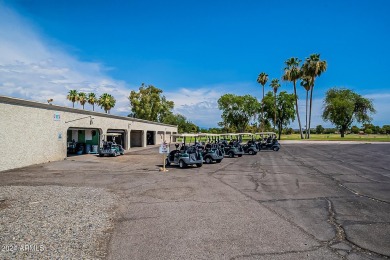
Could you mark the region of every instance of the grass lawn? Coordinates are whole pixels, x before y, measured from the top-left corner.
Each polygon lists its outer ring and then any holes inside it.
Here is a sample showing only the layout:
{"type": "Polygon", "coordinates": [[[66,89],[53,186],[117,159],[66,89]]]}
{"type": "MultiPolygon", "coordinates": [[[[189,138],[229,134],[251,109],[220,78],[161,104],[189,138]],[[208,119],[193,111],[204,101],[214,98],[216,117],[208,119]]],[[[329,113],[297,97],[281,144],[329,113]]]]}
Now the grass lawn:
{"type": "MultiPolygon", "coordinates": [[[[342,138],[341,138],[340,134],[311,134],[310,140],[333,141],[371,141],[386,142],[390,142],[390,135],[384,135],[376,134],[367,135],[349,134],[344,136],[346,137],[342,138]]],[[[301,140],[299,134],[293,134],[291,135],[281,135],[281,140],[301,140]]]]}

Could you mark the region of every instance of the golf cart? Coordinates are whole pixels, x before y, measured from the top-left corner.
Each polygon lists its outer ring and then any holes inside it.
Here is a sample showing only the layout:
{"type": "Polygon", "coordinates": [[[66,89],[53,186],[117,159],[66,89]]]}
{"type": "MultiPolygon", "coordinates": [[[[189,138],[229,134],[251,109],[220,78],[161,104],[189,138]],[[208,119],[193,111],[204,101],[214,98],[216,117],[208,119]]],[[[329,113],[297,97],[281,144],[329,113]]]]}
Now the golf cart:
{"type": "Polygon", "coordinates": [[[247,142],[247,143],[242,145],[242,147],[244,151],[245,154],[254,155],[256,155],[259,150],[258,149],[255,143],[253,134],[251,133],[238,133],[239,137],[240,135],[240,139],[242,142],[243,137],[248,136],[252,139],[247,142]]]}
{"type": "Polygon", "coordinates": [[[227,154],[230,158],[234,158],[236,156],[241,158],[244,153],[242,146],[239,143],[237,138],[237,140],[233,140],[233,136],[239,137],[238,136],[237,134],[221,134],[222,138],[223,136],[224,138],[221,142],[224,148],[225,154],[226,156],[227,154]],[[231,138],[229,142],[227,141],[226,137],[230,137],[231,138]]]}
{"type": "Polygon", "coordinates": [[[115,137],[117,137],[121,134],[111,133],[109,133],[105,136],[112,136],[112,143],[111,141],[109,142],[103,140],[103,145],[99,150],[99,156],[102,157],[106,155],[109,156],[113,156],[115,157],[120,155],[124,155],[124,150],[122,146],[118,144],[115,143],[115,137]]]}
{"type": "Polygon", "coordinates": [[[271,132],[261,132],[254,134],[257,136],[258,134],[260,138],[259,139],[257,145],[259,150],[268,150],[279,151],[280,147],[280,145],[277,139],[276,134],[277,133],[271,132]]]}
{"type": "Polygon", "coordinates": [[[200,168],[203,164],[203,159],[201,150],[195,145],[191,146],[186,142],[186,138],[192,139],[198,136],[195,134],[174,134],[170,137],[181,138],[183,142],[180,146],[179,142],[175,144],[176,149],[170,152],[166,159],[166,165],[170,165],[172,164],[179,165],[180,168],[184,168],[191,165],[195,165],[200,168]]]}
{"type": "Polygon", "coordinates": [[[214,136],[215,138],[219,135],[213,134],[211,134],[203,133],[198,135],[199,138],[204,137],[208,138],[208,143],[202,143],[204,146],[202,152],[203,159],[205,163],[209,164],[213,162],[220,163],[224,157],[224,154],[222,150],[218,144],[212,140],[214,136]]]}

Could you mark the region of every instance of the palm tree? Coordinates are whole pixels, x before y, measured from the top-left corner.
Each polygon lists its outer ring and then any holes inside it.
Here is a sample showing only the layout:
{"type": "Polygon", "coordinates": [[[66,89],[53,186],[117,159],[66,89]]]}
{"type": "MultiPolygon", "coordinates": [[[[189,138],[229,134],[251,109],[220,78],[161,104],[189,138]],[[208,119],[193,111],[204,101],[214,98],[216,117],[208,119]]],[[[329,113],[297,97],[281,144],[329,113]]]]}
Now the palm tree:
{"type": "Polygon", "coordinates": [[[293,57],[285,61],[286,66],[284,70],[284,74],[282,77],[283,80],[293,82],[295,99],[295,103],[297,116],[298,120],[301,139],[304,139],[301,125],[300,116],[298,108],[298,99],[296,87],[296,81],[300,79],[301,75],[301,70],[299,66],[301,60],[293,57]]]}
{"type": "Polygon", "coordinates": [[[73,105],[73,109],[74,108],[74,104],[77,100],[78,102],[78,94],[77,90],[71,90],[68,92],[67,99],[67,100],[71,101],[73,105]]]}
{"type": "Polygon", "coordinates": [[[106,113],[109,113],[110,109],[114,107],[116,102],[115,98],[111,95],[107,93],[103,93],[99,98],[98,103],[100,106],[100,107],[104,109],[106,113]]]}
{"type": "Polygon", "coordinates": [[[312,98],[313,94],[314,84],[316,77],[319,77],[322,73],[326,71],[327,67],[327,62],[325,61],[321,61],[320,58],[320,54],[313,54],[308,58],[307,58],[305,62],[302,66],[303,75],[310,77],[310,81],[311,85],[310,90],[310,104],[309,117],[308,134],[308,138],[310,138],[311,113],[312,111],[312,98]]]}
{"type": "Polygon", "coordinates": [[[87,102],[91,105],[93,106],[93,112],[94,110],[94,105],[97,104],[98,101],[96,97],[95,93],[89,93],[87,98],[87,102]]]}
{"type": "Polygon", "coordinates": [[[309,91],[311,88],[311,78],[309,77],[303,76],[300,84],[305,88],[306,92],[306,112],[305,133],[305,138],[309,137],[308,136],[307,125],[308,127],[308,97],[309,91]]]}
{"type": "Polygon", "coordinates": [[[276,115],[277,107],[276,94],[278,90],[279,86],[280,88],[279,80],[277,79],[272,79],[271,84],[270,82],[270,86],[273,88],[275,103],[274,120],[274,130],[275,132],[276,120],[276,115]]]}
{"type": "Polygon", "coordinates": [[[83,111],[84,110],[84,106],[87,101],[87,98],[86,93],[82,92],[79,92],[78,97],[78,99],[80,103],[83,107],[83,111]]]}
{"type": "Polygon", "coordinates": [[[264,87],[268,80],[268,75],[266,73],[262,72],[263,73],[260,73],[257,79],[257,82],[262,85],[262,132],[264,132],[264,87]]]}

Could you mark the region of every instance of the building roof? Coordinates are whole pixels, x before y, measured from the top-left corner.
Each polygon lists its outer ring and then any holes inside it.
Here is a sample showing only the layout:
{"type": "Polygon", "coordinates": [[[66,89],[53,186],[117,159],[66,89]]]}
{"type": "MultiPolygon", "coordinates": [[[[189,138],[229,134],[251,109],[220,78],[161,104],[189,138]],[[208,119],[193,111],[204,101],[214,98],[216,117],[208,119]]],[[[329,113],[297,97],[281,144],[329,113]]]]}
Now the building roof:
{"type": "Polygon", "coordinates": [[[120,116],[93,111],[85,110],[74,108],[67,107],[44,103],[40,102],[21,99],[10,97],[0,95],[0,103],[15,105],[38,108],[43,109],[58,111],[68,112],[81,114],[86,115],[106,117],[111,118],[123,120],[140,122],[145,123],[160,125],[172,127],[177,127],[176,125],[172,125],[151,121],[140,119],[130,117],[120,116]]]}

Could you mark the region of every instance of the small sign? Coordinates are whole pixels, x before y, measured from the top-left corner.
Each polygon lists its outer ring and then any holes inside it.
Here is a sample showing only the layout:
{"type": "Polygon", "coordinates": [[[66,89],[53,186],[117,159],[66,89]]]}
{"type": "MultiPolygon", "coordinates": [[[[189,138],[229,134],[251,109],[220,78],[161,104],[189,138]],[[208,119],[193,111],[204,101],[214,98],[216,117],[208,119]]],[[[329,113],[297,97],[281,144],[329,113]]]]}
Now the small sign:
{"type": "Polygon", "coordinates": [[[159,153],[162,154],[168,154],[169,152],[169,145],[168,147],[167,143],[163,142],[165,143],[162,143],[159,149],[159,153]]]}
{"type": "Polygon", "coordinates": [[[53,117],[54,121],[60,121],[61,119],[60,113],[59,112],[55,112],[53,117]]]}

